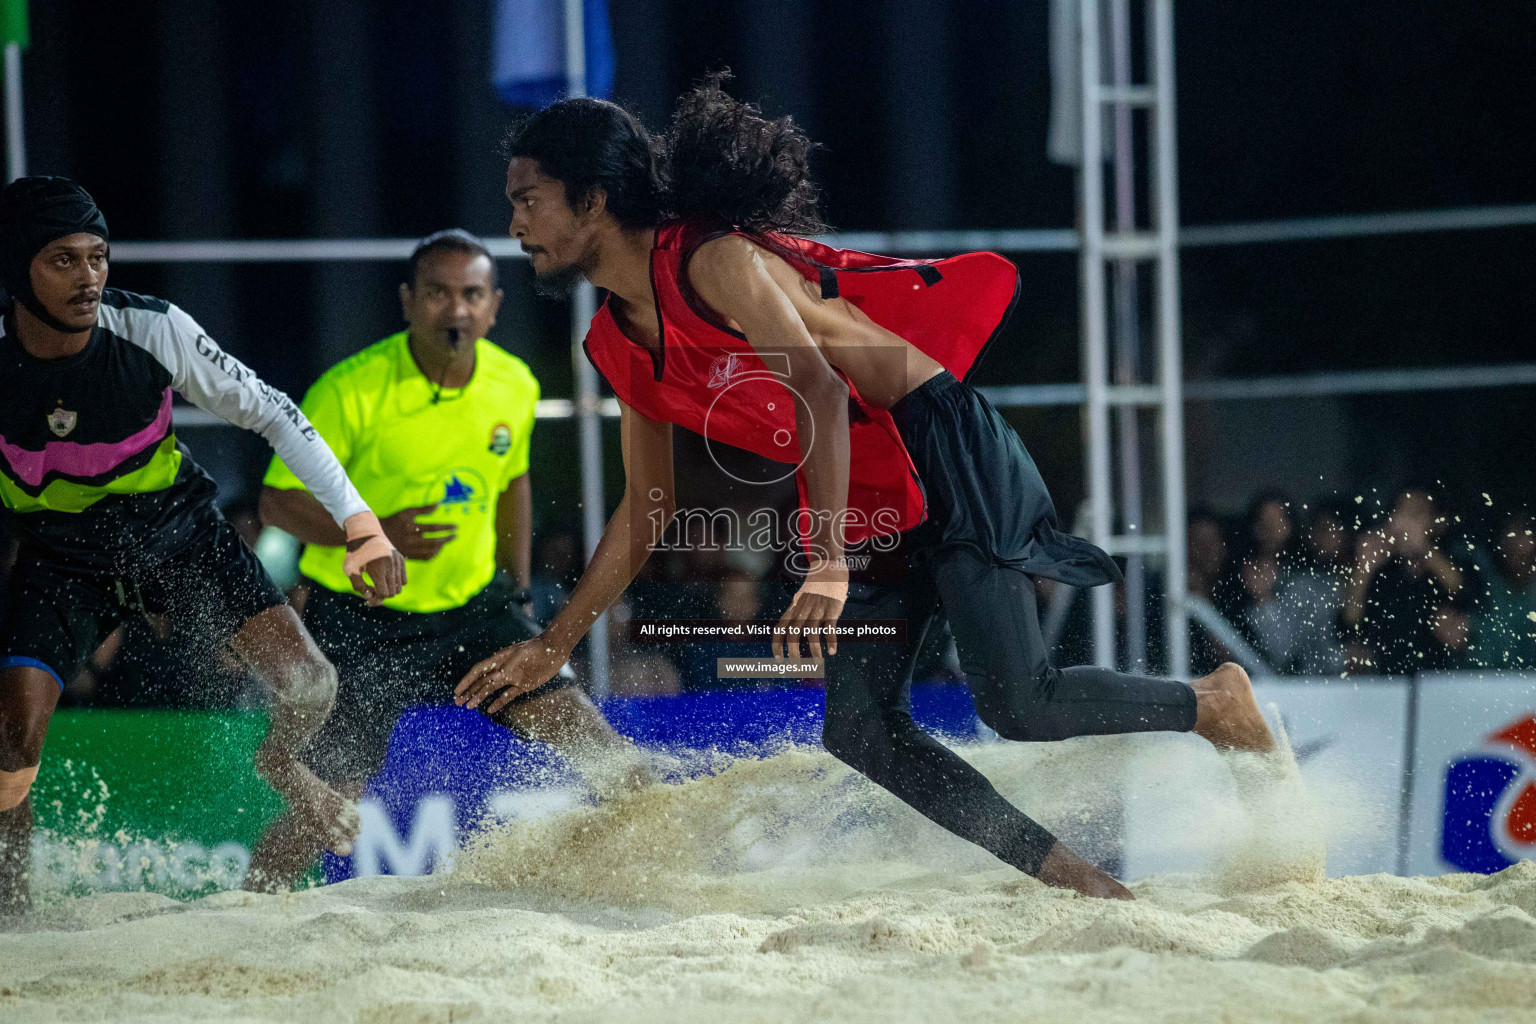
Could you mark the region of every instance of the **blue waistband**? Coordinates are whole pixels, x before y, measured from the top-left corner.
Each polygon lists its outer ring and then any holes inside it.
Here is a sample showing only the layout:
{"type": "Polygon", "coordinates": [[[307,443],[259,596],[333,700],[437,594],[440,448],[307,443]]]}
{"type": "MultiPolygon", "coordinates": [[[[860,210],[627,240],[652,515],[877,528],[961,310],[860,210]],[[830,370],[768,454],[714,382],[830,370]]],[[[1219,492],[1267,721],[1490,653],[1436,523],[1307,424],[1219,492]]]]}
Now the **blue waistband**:
{"type": "Polygon", "coordinates": [[[56,671],[47,664],[37,659],[23,656],[0,657],[0,670],[16,667],[29,667],[41,670],[49,674],[59,686],[62,692],[64,688],[64,682],[56,671]]]}

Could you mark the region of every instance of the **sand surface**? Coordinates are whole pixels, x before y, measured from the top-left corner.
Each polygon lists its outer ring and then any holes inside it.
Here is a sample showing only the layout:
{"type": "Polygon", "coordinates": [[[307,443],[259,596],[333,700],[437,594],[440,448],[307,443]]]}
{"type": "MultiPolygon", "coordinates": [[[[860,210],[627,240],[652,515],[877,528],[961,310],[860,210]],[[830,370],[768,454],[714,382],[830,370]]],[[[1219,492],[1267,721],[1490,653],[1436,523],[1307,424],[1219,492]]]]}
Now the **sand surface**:
{"type": "MultiPolygon", "coordinates": [[[[1233,762],[1249,828],[1230,829],[1225,853],[1207,874],[1139,880],[1134,904],[1091,900],[1044,887],[940,833],[818,752],[795,750],[764,760],[720,762],[708,776],[489,833],[461,855],[452,873],[424,879],[370,878],[278,897],[222,892],[187,904],[149,893],[117,893],[46,901],[31,920],[0,935],[0,1021],[546,1021],[841,1021],[1536,1020],[1536,863],[1524,862],[1496,876],[1325,878],[1322,859],[1330,818],[1282,772],[1257,762],[1233,762]]],[[[1092,767],[1126,762],[1109,740],[1036,747],[984,747],[967,754],[1006,791],[1083,847],[1111,840],[1114,779],[1092,767]]]]}

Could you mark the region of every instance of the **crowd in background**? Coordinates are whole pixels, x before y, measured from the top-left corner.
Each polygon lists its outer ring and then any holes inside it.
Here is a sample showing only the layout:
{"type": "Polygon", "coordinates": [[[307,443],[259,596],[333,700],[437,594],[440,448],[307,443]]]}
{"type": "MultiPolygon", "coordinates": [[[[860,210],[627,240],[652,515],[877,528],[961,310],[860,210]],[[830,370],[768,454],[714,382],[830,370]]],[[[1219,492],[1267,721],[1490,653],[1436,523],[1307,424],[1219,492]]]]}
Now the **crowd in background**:
{"type": "MultiPolygon", "coordinates": [[[[1408,488],[1394,495],[1300,502],[1276,491],[1259,494],[1242,517],[1225,517],[1203,507],[1191,511],[1188,530],[1188,589],[1231,627],[1227,631],[1191,624],[1192,659],[1198,672],[1233,658],[1277,674],[1331,678],[1480,668],[1536,672],[1536,518],[1523,509],[1466,518],[1426,488],[1408,488]]],[[[767,557],[737,551],[675,550],[660,552],[615,612],[610,644],[615,691],[656,693],[715,687],[714,657],[766,655],[767,650],[734,645],[630,643],[626,624],[630,618],[773,619],[783,609],[790,591],[767,557]]],[[[552,614],[580,566],[577,541],[568,534],[554,534],[541,543],[537,564],[540,611],[552,614]]],[[[919,660],[918,680],[957,678],[961,673],[946,629],[939,624],[919,660]]],[[[1078,596],[1057,645],[1059,664],[1075,663],[1086,654],[1072,638],[1086,636],[1087,602],[1078,596]]]]}
{"type": "MultiPolygon", "coordinates": [[[[1371,496],[1300,504],[1275,491],[1256,496],[1244,517],[1232,522],[1204,509],[1191,512],[1188,533],[1189,595],[1214,607],[1267,666],[1282,674],[1333,676],[1482,668],[1536,670],[1536,540],[1531,513],[1521,510],[1480,515],[1481,529],[1428,489],[1409,488],[1382,502],[1371,496]]],[[[1213,630],[1197,625],[1192,632],[1197,668],[1207,667],[1236,653],[1213,630]]]]}
{"type": "MultiPolygon", "coordinates": [[[[1429,490],[1410,487],[1395,495],[1299,502],[1277,491],[1259,494],[1241,517],[1227,517],[1205,508],[1191,510],[1188,527],[1188,591],[1191,602],[1202,602],[1219,618],[1191,626],[1192,663],[1198,673],[1232,658],[1281,674],[1330,678],[1468,669],[1536,670],[1536,517],[1524,509],[1500,512],[1486,507],[1466,518],[1429,490]]],[[[615,694],[668,694],[724,687],[796,685],[787,682],[723,681],[716,677],[715,658],[769,656],[769,643],[640,642],[629,634],[632,619],[695,619],[740,622],[777,620],[793,594],[793,582],[772,552],[709,543],[703,536],[690,536],[655,554],[609,616],[610,687],[615,694]]],[[[132,617],[107,640],[65,690],[66,703],[100,706],[149,705],[224,707],[259,703],[259,692],[233,658],[159,622],[132,617]]],[[[533,592],[536,618],[547,622],[563,604],[581,570],[580,541],[572,532],[553,530],[536,537],[533,592]]],[[[929,631],[916,676],[919,681],[959,679],[963,674],[942,621],[929,631]]],[[[1086,657],[1087,601],[1078,595],[1055,647],[1059,664],[1077,663],[1086,657]]],[[[225,510],[243,537],[267,557],[253,509],[241,504],[225,510]]],[[[575,667],[585,677],[591,668],[586,644],[578,649],[575,667]]],[[[5,580],[10,546],[0,538],[0,584],[5,580]]],[[[283,585],[294,581],[292,566],[271,566],[283,585]]],[[[1152,669],[1158,668],[1157,619],[1152,620],[1152,669]]]]}

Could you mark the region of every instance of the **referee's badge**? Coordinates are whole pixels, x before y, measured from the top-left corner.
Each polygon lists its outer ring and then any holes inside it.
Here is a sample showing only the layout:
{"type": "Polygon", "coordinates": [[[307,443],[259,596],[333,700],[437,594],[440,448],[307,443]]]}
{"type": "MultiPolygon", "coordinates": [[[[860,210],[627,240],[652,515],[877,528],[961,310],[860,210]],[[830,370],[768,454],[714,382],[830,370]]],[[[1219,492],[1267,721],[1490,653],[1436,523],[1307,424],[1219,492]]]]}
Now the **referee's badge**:
{"type": "Polygon", "coordinates": [[[53,433],[60,438],[67,436],[75,428],[77,421],[77,413],[60,408],[56,408],[47,418],[48,425],[53,433]]]}
{"type": "Polygon", "coordinates": [[[488,450],[498,456],[504,456],[510,450],[512,442],[510,427],[503,422],[495,426],[492,432],[488,450]]]}

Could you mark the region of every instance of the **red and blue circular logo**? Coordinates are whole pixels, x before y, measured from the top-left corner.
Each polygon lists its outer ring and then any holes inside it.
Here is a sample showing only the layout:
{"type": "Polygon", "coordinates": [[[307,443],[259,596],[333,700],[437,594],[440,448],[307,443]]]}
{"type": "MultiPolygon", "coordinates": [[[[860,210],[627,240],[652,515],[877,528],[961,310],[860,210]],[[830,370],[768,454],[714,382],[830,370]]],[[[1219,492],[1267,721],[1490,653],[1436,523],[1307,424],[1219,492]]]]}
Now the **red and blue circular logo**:
{"type": "Polygon", "coordinates": [[[1441,854],[1446,862],[1462,870],[1486,874],[1503,870],[1521,859],[1536,857],[1536,716],[1526,716],[1487,735],[1482,751],[1459,758],[1449,765],[1446,775],[1441,854]]]}

